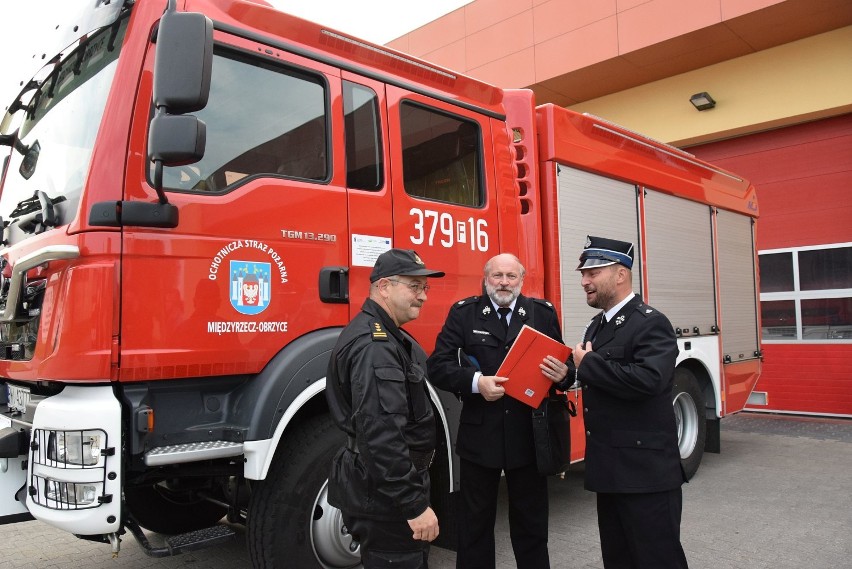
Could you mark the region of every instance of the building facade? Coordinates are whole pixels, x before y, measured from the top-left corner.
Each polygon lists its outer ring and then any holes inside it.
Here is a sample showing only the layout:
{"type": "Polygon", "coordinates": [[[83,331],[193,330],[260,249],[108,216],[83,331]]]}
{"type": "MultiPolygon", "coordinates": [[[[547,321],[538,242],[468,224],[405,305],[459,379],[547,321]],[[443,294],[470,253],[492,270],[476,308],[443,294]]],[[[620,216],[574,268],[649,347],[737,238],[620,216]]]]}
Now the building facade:
{"type": "Polygon", "coordinates": [[[394,48],[506,88],[532,88],[538,103],[551,103],[599,116],[678,147],[750,179],[757,186],[761,214],[756,230],[760,261],[764,370],[748,408],[757,410],[852,417],[852,216],[852,0],[526,0],[474,0],[467,5],[387,44],[394,48]],[[716,105],[700,112],[689,99],[699,94],[709,94],[716,105]]]}

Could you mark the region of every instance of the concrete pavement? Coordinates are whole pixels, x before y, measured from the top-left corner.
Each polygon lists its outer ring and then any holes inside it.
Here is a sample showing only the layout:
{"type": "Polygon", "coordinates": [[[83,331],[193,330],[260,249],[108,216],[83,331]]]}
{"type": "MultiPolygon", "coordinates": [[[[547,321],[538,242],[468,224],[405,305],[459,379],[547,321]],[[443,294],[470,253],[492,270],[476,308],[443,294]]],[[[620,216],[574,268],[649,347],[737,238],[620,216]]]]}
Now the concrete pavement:
{"type": "MultiPolygon", "coordinates": [[[[684,488],[682,540],[691,569],[828,569],[852,567],[852,420],[814,419],[746,413],[722,420],[722,454],[706,454],[697,475],[684,488]]],[[[234,542],[225,546],[163,559],[148,558],[132,538],[126,535],[118,558],[112,559],[109,546],[83,541],[36,521],[0,527],[0,569],[162,568],[227,569],[250,568],[242,529],[234,542]]],[[[593,494],[582,490],[582,471],[569,472],[564,480],[550,479],[550,547],[552,568],[602,569],[593,494]]],[[[501,494],[501,503],[496,532],[498,569],[515,569],[505,512],[505,494],[501,494]]],[[[434,547],[429,561],[432,569],[454,569],[455,553],[434,547]]]]}

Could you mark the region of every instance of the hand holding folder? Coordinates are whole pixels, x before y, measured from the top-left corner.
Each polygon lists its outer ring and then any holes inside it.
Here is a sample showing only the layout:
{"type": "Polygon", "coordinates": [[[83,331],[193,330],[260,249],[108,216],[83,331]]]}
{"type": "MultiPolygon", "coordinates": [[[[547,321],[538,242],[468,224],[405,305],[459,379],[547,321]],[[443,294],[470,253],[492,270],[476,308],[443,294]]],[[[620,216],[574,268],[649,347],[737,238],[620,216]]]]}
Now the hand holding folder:
{"type": "Polygon", "coordinates": [[[524,325],[521,331],[497,372],[496,376],[510,378],[502,384],[506,393],[516,399],[536,409],[554,383],[543,374],[539,366],[547,355],[552,356],[563,362],[567,360],[571,353],[571,348],[528,326],[524,325]]]}

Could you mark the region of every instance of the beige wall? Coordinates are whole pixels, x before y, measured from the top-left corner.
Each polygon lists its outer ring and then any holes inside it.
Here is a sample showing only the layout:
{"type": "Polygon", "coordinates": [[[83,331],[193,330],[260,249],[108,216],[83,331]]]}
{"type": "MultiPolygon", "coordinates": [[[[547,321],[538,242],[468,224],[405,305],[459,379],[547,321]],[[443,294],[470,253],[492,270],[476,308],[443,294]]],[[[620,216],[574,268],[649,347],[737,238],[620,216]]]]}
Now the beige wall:
{"type": "Polygon", "coordinates": [[[581,112],[588,112],[665,142],[683,146],[754,132],[852,111],[852,25],[815,36],[581,103],[568,108],[581,112]],[[688,102],[691,94],[707,91],[717,102],[715,109],[699,112],[688,102]]]}

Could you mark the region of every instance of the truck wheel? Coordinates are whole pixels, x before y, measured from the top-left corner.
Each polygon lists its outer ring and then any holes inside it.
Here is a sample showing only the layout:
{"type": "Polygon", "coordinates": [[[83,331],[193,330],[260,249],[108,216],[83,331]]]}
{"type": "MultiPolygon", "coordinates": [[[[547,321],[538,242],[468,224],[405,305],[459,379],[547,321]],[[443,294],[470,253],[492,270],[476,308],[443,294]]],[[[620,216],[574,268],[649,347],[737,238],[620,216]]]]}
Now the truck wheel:
{"type": "Polygon", "coordinates": [[[125,488],[124,493],[125,504],[130,513],[140,526],[153,532],[171,535],[180,534],[213,526],[227,514],[227,508],[199,497],[193,491],[174,491],[162,485],[153,485],[149,486],[125,488]]]}
{"type": "Polygon", "coordinates": [[[359,547],[345,528],[340,511],[327,503],[327,478],[333,457],[344,443],[344,437],[326,414],[307,421],[285,437],[265,479],[254,485],[247,520],[247,539],[252,566],[256,568],[341,569],[361,566],[359,547]]]}
{"type": "Polygon", "coordinates": [[[675,372],[675,378],[673,392],[673,405],[677,426],[679,451],[681,458],[681,463],[688,479],[691,479],[698,469],[703,456],[706,433],[706,420],[704,410],[704,396],[693,373],[686,368],[678,368],[675,372]]]}

